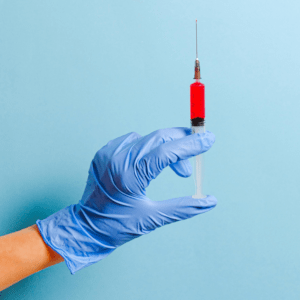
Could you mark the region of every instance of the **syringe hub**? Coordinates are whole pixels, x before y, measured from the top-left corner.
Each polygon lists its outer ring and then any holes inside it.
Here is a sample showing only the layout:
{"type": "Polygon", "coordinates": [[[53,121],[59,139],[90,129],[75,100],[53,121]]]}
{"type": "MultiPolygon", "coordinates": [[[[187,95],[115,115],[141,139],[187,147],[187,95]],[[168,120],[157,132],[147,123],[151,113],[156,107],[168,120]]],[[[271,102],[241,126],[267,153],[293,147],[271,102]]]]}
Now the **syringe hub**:
{"type": "Polygon", "coordinates": [[[195,63],[195,68],[194,79],[201,79],[200,72],[200,63],[198,58],[196,58],[195,63]]]}

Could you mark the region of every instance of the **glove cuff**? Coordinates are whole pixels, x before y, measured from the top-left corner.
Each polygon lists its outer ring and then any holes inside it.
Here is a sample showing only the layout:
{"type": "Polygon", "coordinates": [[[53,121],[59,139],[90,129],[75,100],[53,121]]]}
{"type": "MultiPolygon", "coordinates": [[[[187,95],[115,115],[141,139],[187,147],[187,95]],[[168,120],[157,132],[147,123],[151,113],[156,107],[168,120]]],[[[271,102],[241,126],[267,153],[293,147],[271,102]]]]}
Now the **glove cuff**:
{"type": "Polygon", "coordinates": [[[67,266],[72,274],[83,268],[84,268],[101,260],[111,253],[114,249],[110,249],[106,247],[89,235],[80,223],[76,216],[76,205],[71,205],[57,212],[43,220],[37,220],[36,223],[43,239],[46,244],[63,257],[67,266]]]}

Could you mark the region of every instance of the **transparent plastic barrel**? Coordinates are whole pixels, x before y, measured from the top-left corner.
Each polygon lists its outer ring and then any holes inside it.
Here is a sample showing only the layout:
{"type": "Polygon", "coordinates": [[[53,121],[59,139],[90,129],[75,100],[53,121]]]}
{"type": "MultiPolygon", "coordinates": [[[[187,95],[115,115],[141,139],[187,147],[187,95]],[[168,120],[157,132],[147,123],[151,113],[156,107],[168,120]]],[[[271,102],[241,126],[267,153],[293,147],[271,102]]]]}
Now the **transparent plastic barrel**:
{"type": "MultiPolygon", "coordinates": [[[[203,194],[203,188],[202,184],[203,180],[203,155],[200,154],[200,155],[195,156],[193,159],[193,173],[195,185],[195,195],[193,195],[193,198],[204,198],[207,196],[203,194]]],[[[204,133],[205,131],[205,126],[203,125],[201,126],[192,126],[192,132],[193,134],[198,133],[204,133]]]]}

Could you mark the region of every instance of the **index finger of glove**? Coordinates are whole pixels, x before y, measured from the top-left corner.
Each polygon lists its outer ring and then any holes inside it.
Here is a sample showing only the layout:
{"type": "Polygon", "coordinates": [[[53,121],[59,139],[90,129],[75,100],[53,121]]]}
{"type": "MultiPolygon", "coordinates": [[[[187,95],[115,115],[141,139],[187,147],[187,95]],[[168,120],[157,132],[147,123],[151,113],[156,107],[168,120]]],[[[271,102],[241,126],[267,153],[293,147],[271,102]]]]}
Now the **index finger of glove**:
{"type": "Polygon", "coordinates": [[[195,134],[165,143],[157,147],[143,157],[139,162],[138,166],[148,180],[149,181],[157,177],[158,174],[166,167],[181,160],[184,160],[205,152],[210,149],[213,144],[215,140],[214,134],[208,131],[204,132],[206,133],[195,134]]]}
{"type": "Polygon", "coordinates": [[[183,138],[187,136],[191,135],[191,129],[186,127],[175,127],[173,128],[159,129],[145,136],[138,141],[135,146],[133,150],[133,151],[137,153],[137,158],[141,158],[142,157],[160,145],[164,144],[165,143],[183,138]]]}

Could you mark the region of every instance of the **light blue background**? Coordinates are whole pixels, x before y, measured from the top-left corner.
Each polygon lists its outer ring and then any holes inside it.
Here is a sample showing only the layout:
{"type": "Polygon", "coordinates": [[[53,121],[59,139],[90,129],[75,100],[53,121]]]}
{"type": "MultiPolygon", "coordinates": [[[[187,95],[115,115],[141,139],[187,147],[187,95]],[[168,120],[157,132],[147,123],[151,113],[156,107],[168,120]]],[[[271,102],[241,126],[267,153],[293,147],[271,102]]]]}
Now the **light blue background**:
{"type": "MultiPolygon", "coordinates": [[[[132,131],[145,134],[157,129],[176,126],[189,126],[189,86],[192,82],[195,53],[195,19],[198,18],[199,50],[203,81],[206,86],[207,128],[216,134],[216,143],[205,156],[206,169],[205,190],[219,199],[217,208],[206,214],[158,230],[123,246],[104,260],[71,276],[65,264],[57,265],[28,278],[3,292],[2,299],[96,299],[123,300],[198,299],[265,300],[300,299],[299,218],[299,147],[300,111],[299,90],[300,44],[299,40],[300,4],[298,0],[208,1],[183,0],[179,1],[98,1],[92,0],[0,1],[0,235],[33,225],[37,218],[43,218],[80,199],[85,185],[89,164],[95,152],[111,139],[132,131]]],[[[166,170],[149,186],[148,196],[156,201],[193,193],[193,180],[178,178],[171,170],[166,170]]]]}

